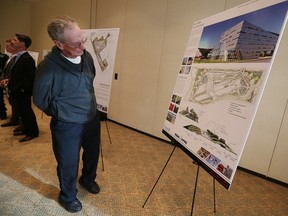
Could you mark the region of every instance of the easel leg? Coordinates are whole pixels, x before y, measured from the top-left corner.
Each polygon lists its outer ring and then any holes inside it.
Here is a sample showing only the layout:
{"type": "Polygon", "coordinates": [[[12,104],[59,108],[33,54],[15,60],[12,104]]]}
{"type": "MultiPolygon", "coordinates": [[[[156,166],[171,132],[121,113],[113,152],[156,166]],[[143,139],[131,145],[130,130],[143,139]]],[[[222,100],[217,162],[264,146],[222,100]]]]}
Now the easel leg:
{"type": "Polygon", "coordinates": [[[192,216],[193,215],[194,205],[196,194],[197,185],[199,172],[199,166],[197,163],[197,170],[195,183],[194,190],[193,199],[192,203],[191,214],[190,215],[192,216]]]}
{"type": "Polygon", "coordinates": [[[100,151],[102,162],[102,169],[104,172],[104,162],[102,148],[102,143],[100,140],[100,151]]]}
{"type": "Polygon", "coordinates": [[[105,120],[106,128],[107,128],[108,136],[110,144],[112,144],[112,143],[110,135],[108,126],[107,121],[108,120],[105,120]]]}
{"type": "Polygon", "coordinates": [[[213,186],[214,200],[214,213],[216,213],[216,195],[215,182],[215,178],[213,178],[213,186]]]}
{"type": "Polygon", "coordinates": [[[163,173],[167,165],[170,160],[170,159],[172,156],[176,148],[176,147],[175,145],[167,161],[160,174],[152,189],[149,194],[142,207],[143,209],[144,207],[152,193],[157,184],[163,173]]]}
{"type": "MultiPolygon", "coordinates": [[[[192,204],[191,213],[190,215],[192,216],[193,215],[194,205],[196,194],[197,185],[199,173],[199,169],[200,167],[197,163],[193,161],[194,164],[197,164],[198,167],[197,168],[196,178],[195,182],[194,191],[192,204]]],[[[216,213],[216,195],[215,182],[215,178],[213,178],[213,190],[214,206],[214,213],[216,213]]]]}

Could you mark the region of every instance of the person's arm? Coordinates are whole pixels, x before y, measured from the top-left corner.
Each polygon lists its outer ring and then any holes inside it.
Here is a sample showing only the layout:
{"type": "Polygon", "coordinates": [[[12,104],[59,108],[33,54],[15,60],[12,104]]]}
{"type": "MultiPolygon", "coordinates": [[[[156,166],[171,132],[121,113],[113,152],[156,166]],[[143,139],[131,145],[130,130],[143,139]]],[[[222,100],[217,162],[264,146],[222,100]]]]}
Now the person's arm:
{"type": "Polygon", "coordinates": [[[46,114],[46,115],[51,116],[53,115],[53,111],[51,108],[52,104],[52,81],[53,79],[49,70],[47,67],[42,67],[41,62],[36,71],[36,77],[34,82],[33,93],[33,101],[36,106],[46,114]]]}

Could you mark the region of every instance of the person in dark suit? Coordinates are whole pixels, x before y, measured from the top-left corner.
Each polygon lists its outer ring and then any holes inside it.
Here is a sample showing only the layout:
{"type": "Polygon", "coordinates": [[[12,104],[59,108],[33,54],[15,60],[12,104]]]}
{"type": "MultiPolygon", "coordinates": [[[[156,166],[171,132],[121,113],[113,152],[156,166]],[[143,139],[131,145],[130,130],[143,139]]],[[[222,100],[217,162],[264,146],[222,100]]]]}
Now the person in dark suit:
{"type": "MultiPolygon", "coordinates": [[[[13,46],[12,41],[13,40],[9,39],[7,41],[6,39],[5,47],[6,51],[11,54],[11,55],[5,64],[1,75],[1,79],[0,80],[7,79],[5,78],[9,77],[10,71],[14,63],[13,64],[13,60],[16,55],[16,51],[14,47],[13,46]]],[[[8,97],[8,100],[11,106],[12,110],[12,114],[10,118],[10,121],[2,124],[1,123],[1,127],[5,127],[19,125],[21,121],[21,119],[18,107],[17,106],[16,102],[13,97],[8,97]]],[[[4,89],[6,90],[5,93],[7,93],[8,92],[6,88],[4,86],[0,88],[2,88],[4,93],[4,89]]],[[[4,95],[3,96],[3,104],[4,102],[4,95]]],[[[22,125],[18,126],[21,127],[22,127],[22,125]]],[[[5,109],[6,107],[4,103],[5,109]]],[[[17,130],[19,131],[19,127],[17,130]]]]}
{"type": "MultiPolygon", "coordinates": [[[[0,119],[4,120],[5,118],[6,120],[7,114],[6,112],[7,110],[4,100],[4,88],[0,87],[0,119]]],[[[5,66],[7,61],[9,58],[10,57],[6,54],[1,53],[1,50],[0,53],[0,80],[2,76],[3,78],[3,70],[5,66]]]]}
{"type": "Polygon", "coordinates": [[[12,41],[12,45],[16,52],[15,59],[10,59],[16,62],[14,64],[11,68],[9,75],[6,79],[2,80],[1,82],[4,87],[8,87],[9,94],[14,98],[17,104],[20,114],[23,126],[23,131],[15,132],[14,131],[14,135],[24,135],[26,136],[18,141],[21,142],[25,142],[33,139],[39,136],[39,131],[37,122],[36,117],[31,104],[31,99],[35,77],[35,73],[36,69],[34,60],[31,56],[27,51],[32,42],[31,37],[21,34],[16,34],[12,41]]]}

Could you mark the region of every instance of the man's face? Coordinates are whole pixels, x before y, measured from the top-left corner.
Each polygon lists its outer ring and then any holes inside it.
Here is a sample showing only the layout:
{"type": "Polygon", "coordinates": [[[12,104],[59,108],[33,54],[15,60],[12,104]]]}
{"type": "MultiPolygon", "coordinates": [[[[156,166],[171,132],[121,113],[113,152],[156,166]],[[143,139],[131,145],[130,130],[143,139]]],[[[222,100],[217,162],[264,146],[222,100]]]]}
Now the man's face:
{"type": "Polygon", "coordinates": [[[16,53],[15,52],[15,48],[13,46],[12,41],[9,41],[5,43],[5,47],[6,51],[12,54],[16,53]]]}
{"type": "Polygon", "coordinates": [[[13,40],[11,41],[12,45],[12,46],[15,50],[16,52],[21,51],[26,49],[25,44],[24,42],[19,41],[19,39],[15,36],[13,40]]]}
{"type": "Polygon", "coordinates": [[[73,28],[65,29],[64,31],[64,35],[65,41],[60,42],[59,40],[56,44],[58,48],[60,48],[64,56],[71,58],[75,58],[82,55],[84,50],[85,49],[84,44],[86,40],[83,37],[82,32],[78,26],[74,26],[73,28]]]}

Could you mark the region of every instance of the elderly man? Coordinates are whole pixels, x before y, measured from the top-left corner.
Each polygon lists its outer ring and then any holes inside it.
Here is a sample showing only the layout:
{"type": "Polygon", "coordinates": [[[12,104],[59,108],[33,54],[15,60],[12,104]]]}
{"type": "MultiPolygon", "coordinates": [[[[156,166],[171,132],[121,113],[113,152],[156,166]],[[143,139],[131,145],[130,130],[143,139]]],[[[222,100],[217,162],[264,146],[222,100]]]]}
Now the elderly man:
{"type": "Polygon", "coordinates": [[[85,40],[77,23],[73,18],[65,16],[54,18],[47,28],[48,33],[55,45],[50,53],[46,55],[44,60],[40,64],[36,72],[36,77],[33,96],[35,104],[49,116],[52,116],[50,124],[54,154],[57,161],[57,173],[60,184],[60,190],[59,203],[68,211],[73,213],[82,210],[82,203],[76,198],[77,192],[76,185],[78,176],[79,154],[81,147],[83,148],[83,153],[82,157],[83,165],[81,176],[79,180],[80,185],[91,193],[96,194],[101,190],[95,181],[99,155],[100,143],[100,124],[93,84],[93,80],[96,73],[93,60],[90,54],[85,50],[84,46],[85,40]]]}

